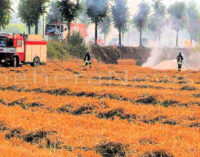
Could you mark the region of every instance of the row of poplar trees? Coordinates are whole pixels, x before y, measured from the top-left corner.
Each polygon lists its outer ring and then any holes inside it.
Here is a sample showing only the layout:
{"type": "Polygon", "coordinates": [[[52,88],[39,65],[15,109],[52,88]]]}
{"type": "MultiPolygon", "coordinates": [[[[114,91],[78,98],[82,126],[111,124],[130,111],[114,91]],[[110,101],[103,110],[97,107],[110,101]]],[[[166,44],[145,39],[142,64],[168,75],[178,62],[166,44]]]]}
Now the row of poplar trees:
{"type": "Polygon", "coordinates": [[[20,0],[18,7],[18,12],[19,16],[23,22],[27,25],[28,29],[28,33],[30,34],[31,28],[33,26],[35,26],[35,34],[38,34],[38,24],[41,16],[46,12],[47,7],[46,3],[50,1],[48,0],[20,0]]]}
{"type": "Polygon", "coordinates": [[[139,3],[138,9],[133,17],[130,17],[129,11],[134,8],[128,8],[127,4],[127,0],[85,0],[85,4],[87,9],[87,13],[90,18],[95,25],[96,26],[95,31],[95,40],[97,40],[97,26],[100,25],[101,31],[105,34],[109,34],[111,24],[112,22],[119,33],[119,44],[121,47],[121,40],[122,34],[128,30],[128,27],[131,23],[139,32],[140,36],[139,41],[141,47],[142,43],[143,33],[145,29],[153,33],[154,38],[160,42],[162,33],[164,27],[169,26],[176,32],[176,37],[175,42],[177,48],[179,45],[179,34],[182,29],[186,29],[190,35],[191,43],[195,40],[196,41],[200,41],[200,13],[196,3],[192,2],[187,4],[187,6],[185,2],[176,1],[167,8],[164,4],[162,0],[152,0],[152,7],[147,2],[143,1],[139,3]]]}
{"type": "MultiPolygon", "coordinates": [[[[147,2],[143,1],[139,4],[138,9],[133,17],[130,17],[129,11],[134,8],[128,8],[127,4],[127,0],[82,0],[80,4],[78,0],[77,3],[73,2],[69,0],[57,0],[55,2],[54,9],[52,9],[52,16],[59,12],[54,13],[57,6],[57,11],[61,11],[61,18],[68,23],[70,27],[70,23],[78,18],[81,19],[81,22],[88,24],[88,22],[95,24],[95,44],[97,44],[98,34],[99,28],[105,37],[109,34],[112,24],[118,30],[119,38],[119,43],[120,47],[122,43],[122,35],[127,31],[130,24],[132,24],[139,32],[140,36],[139,41],[141,47],[142,45],[143,31],[148,30],[153,33],[154,38],[160,42],[162,32],[164,27],[170,25],[172,29],[174,29],[176,33],[176,37],[175,41],[177,48],[179,44],[179,34],[182,29],[186,29],[190,35],[191,44],[193,40],[198,41],[200,40],[200,14],[196,4],[192,2],[187,5],[183,2],[175,2],[168,7],[168,8],[163,4],[162,0],[152,0],[152,7],[147,2]],[[81,13],[81,15],[78,14],[81,13]]],[[[58,20],[58,16],[56,16],[55,21],[58,20]]],[[[50,15],[51,13],[47,14],[50,15]]]]}
{"type": "Polygon", "coordinates": [[[119,33],[119,45],[121,45],[121,43],[122,33],[125,32],[128,19],[128,8],[126,2],[126,0],[82,0],[81,2],[78,0],[75,2],[68,0],[59,0],[52,2],[51,8],[49,13],[47,17],[48,21],[54,23],[62,21],[67,22],[69,31],[71,22],[79,18],[80,22],[88,24],[89,23],[94,23],[95,25],[95,44],[97,44],[98,34],[98,29],[101,28],[101,29],[104,34],[108,34],[110,32],[111,24],[112,20],[111,15],[112,14],[114,22],[115,27],[118,29],[119,33]],[[60,10],[60,14],[59,16],[59,12],[60,10]]]}
{"type": "MultiPolygon", "coordinates": [[[[142,46],[142,35],[144,30],[148,28],[157,39],[160,40],[163,28],[169,23],[176,32],[176,46],[178,47],[179,32],[184,28],[187,30],[191,37],[191,41],[195,40],[199,40],[200,32],[200,15],[196,4],[192,3],[187,6],[184,2],[174,2],[168,9],[162,2],[162,0],[152,0],[153,4],[152,8],[147,2],[143,1],[139,4],[139,8],[134,16],[132,17],[129,16],[129,9],[127,5],[127,0],[82,0],[81,2],[78,0],[74,1],[70,0],[52,0],[56,3],[54,10],[50,10],[47,14],[49,18],[51,16],[55,18],[56,23],[60,14],[60,22],[66,22],[68,25],[68,32],[70,32],[70,26],[71,22],[75,20],[81,16],[85,15],[82,19],[83,24],[88,22],[88,21],[95,24],[95,42],[97,45],[98,33],[99,27],[106,36],[110,31],[112,22],[117,29],[119,33],[119,44],[121,47],[121,42],[122,34],[127,31],[127,27],[131,22],[137,28],[140,33],[140,46],[142,46]],[[55,10],[58,10],[56,15],[55,10]]],[[[35,34],[38,34],[38,24],[41,16],[47,12],[47,5],[51,0],[20,0],[18,7],[18,14],[21,19],[28,27],[28,32],[30,33],[31,26],[35,26],[35,34]]],[[[11,0],[0,0],[0,29],[5,27],[9,22],[11,15],[12,10],[11,5],[11,0]]]]}
{"type": "MultiPolygon", "coordinates": [[[[35,26],[35,33],[38,34],[38,25],[40,17],[45,13],[47,7],[46,4],[50,0],[20,0],[20,2],[18,8],[18,12],[19,16],[24,23],[28,26],[29,34],[30,32],[30,28],[33,26],[35,26]]],[[[14,11],[11,6],[12,6],[12,4],[11,0],[0,0],[0,32],[2,28],[4,29],[9,23],[10,21],[12,12],[14,12],[14,11]]]]}

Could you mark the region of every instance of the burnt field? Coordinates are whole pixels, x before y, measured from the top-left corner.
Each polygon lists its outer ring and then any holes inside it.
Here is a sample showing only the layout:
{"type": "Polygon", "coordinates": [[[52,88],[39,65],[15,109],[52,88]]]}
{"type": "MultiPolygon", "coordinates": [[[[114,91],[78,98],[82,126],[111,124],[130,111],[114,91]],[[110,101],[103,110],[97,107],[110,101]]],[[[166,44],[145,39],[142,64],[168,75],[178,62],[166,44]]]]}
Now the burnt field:
{"type": "Polygon", "coordinates": [[[95,62],[92,69],[84,67],[81,60],[72,60],[65,62],[57,62],[57,65],[52,62],[48,62],[46,66],[40,66],[36,68],[25,66],[17,68],[0,67],[0,156],[45,156],[94,157],[185,157],[198,157],[200,153],[200,139],[199,135],[200,121],[200,73],[191,71],[178,72],[174,70],[160,71],[136,66],[134,60],[120,60],[118,65],[107,65],[95,62]]]}

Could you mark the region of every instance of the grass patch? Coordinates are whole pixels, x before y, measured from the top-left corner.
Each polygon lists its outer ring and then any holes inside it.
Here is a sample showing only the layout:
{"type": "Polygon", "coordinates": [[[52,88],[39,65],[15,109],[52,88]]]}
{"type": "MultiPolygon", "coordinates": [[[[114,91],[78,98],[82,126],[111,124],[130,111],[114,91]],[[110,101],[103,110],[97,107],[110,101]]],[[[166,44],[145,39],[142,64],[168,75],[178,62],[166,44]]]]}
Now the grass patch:
{"type": "Polygon", "coordinates": [[[180,90],[192,91],[196,91],[197,89],[193,86],[185,85],[187,86],[183,86],[180,90]]]}
{"type": "Polygon", "coordinates": [[[170,154],[165,152],[166,151],[152,151],[154,152],[149,152],[142,156],[143,157],[172,157],[174,156],[170,154]]]}
{"type": "Polygon", "coordinates": [[[141,98],[135,101],[136,103],[147,104],[153,104],[154,105],[158,103],[158,102],[154,96],[150,96],[146,95],[141,97],[144,97],[142,98],[141,98]]]}
{"type": "Polygon", "coordinates": [[[96,147],[96,152],[100,154],[101,154],[102,157],[125,157],[126,155],[126,151],[128,146],[124,146],[120,143],[108,142],[110,143],[107,143],[101,144],[96,147]]]}

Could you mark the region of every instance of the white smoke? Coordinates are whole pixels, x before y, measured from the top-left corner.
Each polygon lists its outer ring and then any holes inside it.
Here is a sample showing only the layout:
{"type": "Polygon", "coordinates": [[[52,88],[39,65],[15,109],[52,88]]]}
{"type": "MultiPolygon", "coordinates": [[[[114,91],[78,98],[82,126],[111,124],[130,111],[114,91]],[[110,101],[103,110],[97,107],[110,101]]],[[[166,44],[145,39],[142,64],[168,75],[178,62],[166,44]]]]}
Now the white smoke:
{"type": "MultiPolygon", "coordinates": [[[[181,50],[175,49],[167,50],[169,49],[163,48],[153,48],[147,61],[147,62],[142,65],[144,67],[149,67],[154,69],[158,69],[167,70],[177,69],[177,64],[176,57],[181,50]],[[169,51],[174,51],[174,53],[173,53],[169,51]]],[[[198,51],[194,51],[191,49],[183,49],[185,50],[182,54],[184,58],[183,66],[183,70],[200,70],[200,62],[199,60],[200,56],[200,52],[198,51]]]]}
{"type": "Polygon", "coordinates": [[[163,61],[163,58],[165,54],[163,52],[163,48],[153,48],[150,54],[150,56],[147,61],[147,62],[142,65],[144,67],[153,67],[158,64],[162,61],[163,61]]]}

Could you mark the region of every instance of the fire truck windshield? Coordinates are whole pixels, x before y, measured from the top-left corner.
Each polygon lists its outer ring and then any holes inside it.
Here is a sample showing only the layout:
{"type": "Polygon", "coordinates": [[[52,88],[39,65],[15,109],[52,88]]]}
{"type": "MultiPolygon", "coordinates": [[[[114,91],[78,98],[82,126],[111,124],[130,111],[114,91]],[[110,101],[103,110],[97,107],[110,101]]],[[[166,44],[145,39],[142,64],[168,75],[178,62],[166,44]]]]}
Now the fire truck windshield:
{"type": "Polygon", "coordinates": [[[14,44],[13,39],[9,39],[5,37],[0,37],[0,47],[13,47],[13,42],[14,44]]]}

